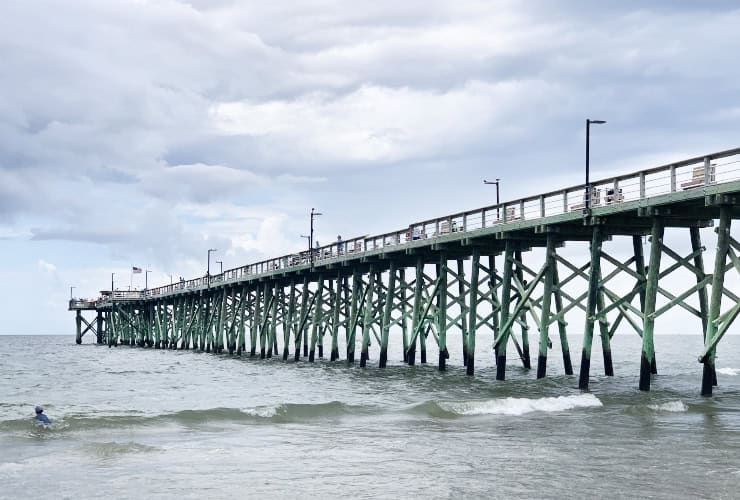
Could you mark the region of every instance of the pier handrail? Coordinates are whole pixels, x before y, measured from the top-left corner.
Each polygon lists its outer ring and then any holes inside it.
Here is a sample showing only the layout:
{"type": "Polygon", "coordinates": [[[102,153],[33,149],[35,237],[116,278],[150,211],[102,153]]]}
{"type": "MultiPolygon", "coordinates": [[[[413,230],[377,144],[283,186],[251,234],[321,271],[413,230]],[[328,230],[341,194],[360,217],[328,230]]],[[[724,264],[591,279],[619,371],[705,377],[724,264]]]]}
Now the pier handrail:
{"type": "MultiPolygon", "coordinates": [[[[529,221],[582,210],[586,205],[586,184],[580,184],[536,195],[412,223],[407,228],[377,235],[357,237],[342,241],[342,250],[337,242],[312,250],[314,264],[337,259],[353,258],[376,250],[410,243],[414,241],[440,237],[459,232],[468,233],[495,226],[500,227],[523,221],[529,221]]],[[[656,196],[740,179],[740,147],[628,173],[612,176],[591,182],[590,207],[596,209],[609,205],[646,199],[656,196]],[[715,162],[731,157],[737,157],[733,161],[715,162]]],[[[195,289],[302,266],[310,267],[310,251],[302,251],[225,270],[222,274],[206,276],[137,292],[113,292],[114,299],[131,299],[157,296],[175,292],[195,289]]]]}

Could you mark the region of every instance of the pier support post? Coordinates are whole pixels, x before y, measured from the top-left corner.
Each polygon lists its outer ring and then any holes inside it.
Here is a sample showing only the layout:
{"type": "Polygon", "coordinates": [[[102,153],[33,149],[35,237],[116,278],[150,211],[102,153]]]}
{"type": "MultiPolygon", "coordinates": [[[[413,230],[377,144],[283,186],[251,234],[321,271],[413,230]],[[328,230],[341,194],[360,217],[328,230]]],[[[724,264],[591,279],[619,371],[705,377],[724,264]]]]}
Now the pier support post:
{"type": "Polygon", "coordinates": [[[290,285],[287,320],[285,324],[283,335],[284,341],[283,360],[287,361],[289,354],[289,348],[291,337],[291,331],[293,331],[295,327],[295,307],[296,303],[295,290],[296,288],[295,281],[293,278],[290,285]]]}
{"type": "Polygon", "coordinates": [[[408,359],[408,342],[407,319],[406,315],[407,305],[407,292],[408,288],[405,276],[405,269],[402,267],[399,271],[400,305],[400,324],[402,332],[403,354],[403,362],[406,363],[408,359]]]}
{"type": "Polygon", "coordinates": [[[269,334],[267,344],[267,352],[266,357],[271,359],[274,351],[277,356],[277,335],[276,335],[278,319],[278,302],[283,299],[283,288],[279,285],[279,281],[276,280],[274,286],[272,300],[271,315],[270,322],[268,326],[268,330],[269,334]]]}
{"type": "Polygon", "coordinates": [[[540,319],[539,338],[539,348],[537,372],[537,379],[542,378],[546,376],[547,357],[547,353],[549,345],[549,328],[551,309],[551,302],[554,279],[554,267],[556,263],[554,256],[555,248],[555,242],[552,234],[548,232],[547,237],[545,262],[546,270],[544,277],[544,287],[542,301],[542,311],[540,319]]]}
{"type": "MultiPolygon", "coordinates": [[[[722,295],[724,290],[725,265],[730,243],[731,215],[731,208],[723,204],[720,208],[719,226],[717,230],[717,246],[714,265],[714,273],[712,279],[709,313],[705,335],[705,348],[710,346],[717,331],[717,321],[720,316],[722,295]]],[[[701,396],[711,396],[716,379],[716,369],[715,365],[716,347],[714,347],[702,358],[703,370],[701,396]]]]}
{"type": "MultiPolygon", "coordinates": [[[[635,268],[642,281],[646,284],[647,279],[646,268],[642,243],[642,237],[636,234],[633,238],[633,247],[635,259],[635,268]]],[[[640,309],[643,315],[645,314],[646,294],[646,285],[639,292],[640,309]]],[[[651,361],[651,374],[657,374],[657,366],[655,353],[653,351],[653,357],[651,361]]]]}
{"type": "MultiPolygon", "coordinates": [[[[692,248],[692,252],[695,253],[694,261],[694,265],[699,271],[696,276],[697,283],[702,282],[706,278],[703,257],[701,252],[702,248],[699,228],[692,227],[690,230],[690,236],[692,248]]],[[[708,296],[706,287],[702,287],[698,289],[699,308],[701,317],[703,339],[706,345],[707,339],[709,309],[708,296]]],[[[713,370],[713,385],[717,386],[716,375],[716,371],[713,370]]]]}
{"type": "Polygon", "coordinates": [[[579,378],[579,389],[588,390],[590,371],[590,362],[594,322],[599,288],[600,268],[600,259],[602,240],[602,229],[601,225],[593,225],[592,241],[590,248],[591,256],[588,287],[587,305],[582,354],[579,378]]]}
{"type": "Polygon", "coordinates": [[[379,359],[379,368],[385,368],[387,363],[387,357],[389,333],[391,318],[391,314],[394,300],[396,284],[396,265],[395,261],[391,261],[389,271],[388,286],[385,301],[382,322],[382,326],[381,347],[379,359]]]}
{"type": "Polygon", "coordinates": [[[320,332],[321,325],[323,318],[323,294],[324,288],[323,277],[319,275],[314,308],[313,315],[312,325],[311,344],[308,356],[310,362],[314,362],[315,356],[315,350],[318,336],[320,332]]]}
{"type": "Polygon", "coordinates": [[[334,361],[339,359],[338,341],[339,321],[342,304],[342,279],[341,275],[337,275],[332,312],[332,344],[330,357],[330,361],[334,361]]]}
{"type": "MultiPolygon", "coordinates": [[[[307,325],[301,333],[303,340],[303,356],[308,358],[308,344],[309,340],[308,333],[308,328],[307,325]]],[[[306,298],[308,298],[310,282],[306,281],[304,283],[304,293],[306,294],[306,298]]]]}
{"type": "Polygon", "coordinates": [[[657,218],[653,218],[651,234],[651,243],[646,287],[644,316],[643,321],[643,331],[639,389],[643,391],[650,391],[654,347],[653,336],[655,319],[653,315],[655,311],[661,257],[662,253],[661,247],[664,230],[663,220],[657,218]]]}
{"type": "Polygon", "coordinates": [[[480,249],[474,246],[472,253],[472,258],[471,277],[469,289],[469,318],[468,322],[469,330],[467,336],[467,346],[465,351],[467,355],[466,372],[467,376],[473,376],[475,369],[475,349],[477,322],[478,290],[479,279],[480,249]]]}
{"type": "MultiPolygon", "coordinates": [[[[603,357],[605,376],[613,376],[614,374],[613,364],[611,351],[609,331],[608,325],[606,317],[599,319],[599,326],[603,357]]],[[[598,311],[602,311],[606,308],[603,289],[600,286],[597,298],[597,305],[598,311]]],[[[599,271],[599,282],[601,282],[602,278],[601,268],[599,271]]]]}
{"type": "MultiPolygon", "coordinates": [[[[527,309],[523,308],[520,314],[521,326],[522,350],[521,356],[524,369],[531,369],[531,361],[529,345],[528,328],[526,314],[527,309]]],[[[516,271],[517,279],[524,289],[526,289],[526,284],[524,280],[523,270],[521,264],[523,263],[521,250],[517,249],[515,252],[515,258],[517,262],[516,271]]],[[[522,298],[520,295],[519,299],[521,302],[522,298]]]]}
{"type": "Polygon", "coordinates": [[[309,291],[308,287],[309,285],[307,277],[304,277],[301,292],[301,306],[298,324],[294,332],[295,337],[294,344],[294,361],[299,361],[300,357],[301,344],[305,329],[303,322],[303,318],[305,318],[308,313],[308,299],[309,291]]]}
{"type": "MultiPolygon", "coordinates": [[[[504,269],[502,285],[501,307],[500,316],[500,325],[506,325],[509,319],[513,271],[514,248],[511,240],[507,239],[505,245],[504,269]]],[[[496,379],[501,381],[505,380],[506,362],[507,347],[510,328],[499,334],[504,336],[498,343],[496,354],[496,379]]]]}
{"type": "Polygon", "coordinates": [[[468,356],[467,352],[468,342],[468,319],[466,316],[467,311],[465,297],[466,293],[465,284],[465,280],[464,263],[462,259],[457,259],[458,302],[461,311],[460,313],[461,336],[463,359],[463,365],[467,367],[468,356]]]}
{"type": "Polygon", "coordinates": [[[374,307],[373,308],[376,283],[376,273],[373,265],[371,263],[368,276],[368,288],[364,306],[362,343],[361,352],[360,367],[365,367],[369,357],[369,346],[370,340],[369,336],[373,319],[374,307]]]}
{"type": "Polygon", "coordinates": [[[78,345],[82,343],[82,323],[81,310],[78,309],[76,312],[76,344],[79,344],[78,345]]]}
{"type": "Polygon", "coordinates": [[[439,272],[438,276],[439,280],[438,295],[437,321],[438,331],[439,353],[438,367],[439,371],[445,371],[446,367],[446,360],[449,356],[446,345],[447,317],[448,280],[447,259],[446,254],[440,252],[439,272]]]}
{"type": "Polygon", "coordinates": [[[96,320],[97,323],[96,328],[96,344],[103,344],[104,333],[103,326],[103,316],[101,311],[98,310],[96,320]]]}
{"type": "MultiPolygon", "coordinates": [[[[421,322],[421,308],[422,294],[424,282],[424,275],[423,273],[424,265],[422,257],[417,257],[416,268],[416,275],[414,291],[414,298],[412,316],[412,332],[416,332],[420,322],[421,322]]],[[[410,340],[407,355],[407,360],[408,364],[413,366],[415,364],[416,352],[416,336],[413,336],[410,340]]]]}
{"type": "Polygon", "coordinates": [[[254,357],[256,354],[257,339],[262,320],[261,310],[262,312],[261,303],[261,290],[259,285],[255,287],[254,312],[251,323],[250,334],[250,357],[254,357]]]}
{"type": "Polygon", "coordinates": [[[352,279],[351,302],[350,320],[348,330],[346,334],[347,350],[347,364],[354,364],[356,342],[356,330],[358,321],[360,301],[362,295],[361,288],[362,282],[360,272],[354,269],[352,279]]]}
{"type": "MultiPolygon", "coordinates": [[[[564,318],[560,318],[557,322],[563,362],[564,372],[567,375],[572,375],[574,374],[570,355],[566,324],[564,318]]],[[[555,310],[558,315],[563,311],[563,300],[557,264],[557,259],[554,259],[552,270],[553,278],[553,290],[555,302],[555,310]]],[[[554,251],[552,256],[555,257],[554,251]]]]}

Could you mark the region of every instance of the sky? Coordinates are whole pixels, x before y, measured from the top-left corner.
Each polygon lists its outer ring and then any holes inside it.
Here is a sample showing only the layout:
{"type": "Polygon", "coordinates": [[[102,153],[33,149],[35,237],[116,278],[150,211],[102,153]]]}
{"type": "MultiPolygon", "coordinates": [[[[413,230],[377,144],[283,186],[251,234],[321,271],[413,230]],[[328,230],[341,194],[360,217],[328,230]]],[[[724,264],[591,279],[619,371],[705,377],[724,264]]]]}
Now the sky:
{"type": "Polygon", "coordinates": [[[72,285],[75,297],[97,297],[115,272],[116,288],[144,288],[144,275],[130,275],[131,266],[146,268],[149,287],[205,274],[207,249],[213,248],[212,271],[221,260],[225,269],[303,249],[312,206],[323,214],[316,222],[316,239],[321,242],[400,229],[413,222],[494,203],[496,190],[481,180],[500,177],[503,201],[583,182],[585,118],[608,120],[591,134],[592,177],[613,175],[739,146],[740,110],[740,6],[734,1],[590,1],[580,0],[394,1],[358,2],[323,0],[298,1],[162,0],[3,0],[0,4],[0,278],[5,286],[0,334],[72,333],[73,317],[65,310],[72,285]]]}

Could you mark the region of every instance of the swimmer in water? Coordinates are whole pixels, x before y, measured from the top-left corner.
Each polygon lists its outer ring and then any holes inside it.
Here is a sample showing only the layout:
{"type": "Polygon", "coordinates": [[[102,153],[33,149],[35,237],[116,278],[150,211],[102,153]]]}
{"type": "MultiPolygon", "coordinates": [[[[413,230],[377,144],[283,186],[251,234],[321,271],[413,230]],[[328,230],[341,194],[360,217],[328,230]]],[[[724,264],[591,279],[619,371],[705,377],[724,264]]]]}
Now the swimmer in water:
{"type": "Polygon", "coordinates": [[[36,412],[35,420],[36,420],[44,424],[50,424],[51,422],[49,418],[43,413],[44,410],[42,406],[39,405],[35,407],[35,414],[36,412]]]}

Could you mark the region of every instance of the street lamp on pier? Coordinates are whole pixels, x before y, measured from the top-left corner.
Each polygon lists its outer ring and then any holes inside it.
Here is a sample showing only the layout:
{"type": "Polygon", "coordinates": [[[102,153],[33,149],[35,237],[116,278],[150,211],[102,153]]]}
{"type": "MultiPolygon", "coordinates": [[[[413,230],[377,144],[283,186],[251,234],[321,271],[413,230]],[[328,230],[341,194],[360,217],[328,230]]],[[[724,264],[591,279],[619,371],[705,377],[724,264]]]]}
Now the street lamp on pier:
{"type": "Polygon", "coordinates": [[[606,120],[598,120],[586,119],[586,171],[585,188],[584,209],[584,213],[589,213],[591,206],[591,194],[592,196],[590,181],[590,126],[593,124],[606,124],[606,120]]]}
{"type": "Polygon", "coordinates": [[[111,274],[111,294],[113,294],[114,288],[114,277],[115,273],[113,271],[111,274]]]}
{"type": "Polygon", "coordinates": [[[207,270],[207,274],[206,276],[208,284],[208,288],[210,288],[210,253],[213,252],[217,251],[217,249],[208,249],[207,255],[208,257],[207,270]]]}
{"type": "Polygon", "coordinates": [[[310,215],[310,232],[309,247],[310,261],[313,266],[313,256],[314,252],[313,247],[314,222],[314,218],[324,214],[317,212],[312,207],[310,215]]]}
{"type": "Polygon", "coordinates": [[[499,200],[499,190],[500,178],[496,178],[496,180],[495,181],[491,181],[483,180],[484,184],[495,184],[496,186],[496,191],[497,219],[501,220],[500,219],[500,207],[498,206],[500,201],[499,200]]]}
{"type": "Polygon", "coordinates": [[[73,289],[77,288],[74,286],[70,286],[70,300],[74,299],[73,298],[73,289]]]}
{"type": "Polygon", "coordinates": [[[148,274],[152,272],[151,270],[145,270],[145,291],[148,290],[148,274]]]}

